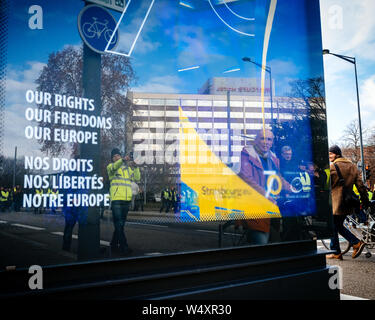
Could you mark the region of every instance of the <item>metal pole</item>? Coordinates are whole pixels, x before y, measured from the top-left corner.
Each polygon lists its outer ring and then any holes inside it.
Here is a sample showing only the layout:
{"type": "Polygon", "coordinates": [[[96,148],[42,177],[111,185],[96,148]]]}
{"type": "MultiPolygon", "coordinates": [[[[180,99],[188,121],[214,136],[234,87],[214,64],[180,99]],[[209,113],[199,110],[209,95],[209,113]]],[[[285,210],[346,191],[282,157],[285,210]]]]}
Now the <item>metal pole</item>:
{"type": "Polygon", "coordinates": [[[16,179],[16,169],[17,153],[17,147],[15,147],[14,161],[13,172],[13,186],[12,190],[14,190],[16,179]]]}
{"type": "Polygon", "coordinates": [[[364,162],[363,142],[362,133],[362,128],[360,110],[359,87],[358,89],[358,77],[357,73],[356,58],[354,57],[345,56],[337,54],[331,53],[329,50],[325,49],[324,51],[323,49],[323,54],[330,54],[342,59],[353,64],[354,64],[355,72],[356,89],[357,97],[358,117],[359,124],[360,138],[360,142],[361,162],[362,178],[364,183],[366,183],[366,174],[364,162]]]}
{"type": "Polygon", "coordinates": [[[271,123],[272,131],[274,131],[274,126],[273,109],[273,93],[272,78],[271,69],[269,66],[268,69],[270,80],[270,92],[271,108],[271,123]]]}
{"type": "Polygon", "coordinates": [[[230,115],[230,111],[231,113],[230,106],[230,92],[228,89],[227,94],[227,120],[228,138],[228,165],[231,166],[231,158],[232,148],[231,143],[232,145],[231,138],[231,132],[230,115]]]}
{"type": "MultiPolygon", "coordinates": [[[[77,252],[78,260],[86,260],[100,258],[100,208],[94,207],[88,207],[86,221],[82,221],[79,225],[78,234],[78,248],[77,252]]],[[[98,53],[93,51],[84,43],[83,50],[83,63],[82,80],[83,94],[85,98],[95,99],[95,110],[90,112],[93,115],[100,116],[102,107],[101,102],[101,55],[98,53]]],[[[94,166],[94,170],[91,174],[101,175],[100,167],[101,161],[101,148],[100,144],[95,145],[91,144],[80,144],[80,157],[86,157],[93,160],[94,166]]],[[[99,142],[100,140],[100,130],[96,129],[99,142]]],[[[93,190],[90,190],[90,193],[98,193],[97,189],[93,190]]]]}
{"type": "Polygon", "coordinates": [[[358,82],[357,69],[356,64],[356,60],[357,59],[353,58],[354,62],[355,72],[356,88],[357,96],[358,116],[359,121],[360,141],[361,162],[362,178],[364,183],[366,183],[366,174],[364,162],[363,140],[362,135],[362,128],[361,121],[360,106],[359,93],[358,82]]]}
{"type": "Polygon", "coordinates": [[[144,169],[145,169],[144,172],[144,191],[143,189],[144,197],[144,205],[146,205],[147,197],[147,166],[145,166],[144,169]]]}

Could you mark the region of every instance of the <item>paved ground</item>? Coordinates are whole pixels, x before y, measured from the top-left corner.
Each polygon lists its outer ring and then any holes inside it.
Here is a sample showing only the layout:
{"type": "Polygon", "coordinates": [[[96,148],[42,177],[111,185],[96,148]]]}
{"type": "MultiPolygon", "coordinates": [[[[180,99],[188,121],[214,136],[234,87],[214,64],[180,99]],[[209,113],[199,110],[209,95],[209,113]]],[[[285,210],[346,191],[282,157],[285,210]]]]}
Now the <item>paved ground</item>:
{"type": "MultiPolygon", "coordinates": [[[[73,237],[73,252],[66,252],[61,250],[62,233],[65,221],[61,215],[34,215],[30,213],[7,213],[0,216],[0,242],[2,243],[0,253],[0,263],[1,267],[12,265],[19,266],[23,263],[32,261],[36,264],[45,265],[76,262],[77,236],[73,237]]],[[[127,230],[129,234],[129,238],[137,249],[135,255],[145,255],[175,251],[194,250],[194,248],[216,248],[218,244],[217,223],[183,224],[177,224],[173,214],[143,213],[131,213],[128,218],[127,230]]],[[[351,250],[346,254],[343,261],[335,260],[327,260],[327,265],[335,265],[342,268],[343,282],[342,299],[351,299],[357,297],[375,300],[375,250],[371,250],[373,255],[369,258],[365,258],[365,251],[356,259],[351,259],[351,250]]],[[[101,243],[104,248],[108,246],[113,230],[112,223],[108,217],[101,224],[101,243]]],[[[318,250],[326,250],[320,241],[318,241],[318,250]]]]}
{"type": "MultiPolygon", "coordinates": [[[[357,297],[375,300],[375,250],[371,250],[372,254],[370,258],[365,258],[365,249],[359,258],[353,259],[351,258],[352,250],[344,255],[344,261],[327,259],[327,264],[342,267],[343,283],[343,289],[341,290],[341,294],[357,297]]],[[[320,242],[318,242],[318,248],[323,249],[320,242]]]]}

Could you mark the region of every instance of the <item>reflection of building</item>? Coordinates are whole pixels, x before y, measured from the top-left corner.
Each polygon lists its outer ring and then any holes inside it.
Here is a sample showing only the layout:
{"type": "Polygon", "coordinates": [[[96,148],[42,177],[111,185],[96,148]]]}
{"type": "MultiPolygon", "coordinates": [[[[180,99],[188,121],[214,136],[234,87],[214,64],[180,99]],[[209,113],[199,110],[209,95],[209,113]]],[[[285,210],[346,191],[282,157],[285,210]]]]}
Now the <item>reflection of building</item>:
{"type": "MultiPolygon", "coordinates": [[[[251,140],[259,129],[263,128],[263,116],[260,96],[246,95],[232,95],[190,94],[164,94],[128,92],[128,97],[133,105],[133,121],[134,125],[133,134],[134,149],[138,151],[141,143],[143,147],[148,144],[147,151],[153,154],[154,162],[162,164],[164,159],[164,154],[177,138],[179,130],[179,105],[191,123],[198,131],[201,136],[212,135],[207,143],[216,154],[221,157],[228,157],[228,143],[230,134],[232,163],[238,163],[241,151],[247,140],[251,140]],[[228,107],[228,99],[229,97],[230,113],[228,107]],[[215,143],[214,139],[220,139],[215,143]]],[[[274,121],[289,121],[294,119],[295,108],[288,98],[273,97],[274,121]]],[[[271,121],[271,111],[269,97],[265,97],[264,109],[265,115],[265,123],[269,128],[271,121]]]]}
{"type": "MultiPolygon", "coordinates": [[[[217,77],[212,77],[214,78],[209,78],[199,90],[199,94],[209,94],[213,95],[218,94],[227,94],[228,90],[232,95],[242,95],[261,96],[261,86],[258,79],[254,78],[239,78],[217,77]]],[[[269,96],[270,92],[270,87],[268,81],[266,81],[264,92],[264,96],[269,96]]],[[[273,79],[273,97],[275,94],[275,90],[274,92],[275,84],[273,79]]]]}

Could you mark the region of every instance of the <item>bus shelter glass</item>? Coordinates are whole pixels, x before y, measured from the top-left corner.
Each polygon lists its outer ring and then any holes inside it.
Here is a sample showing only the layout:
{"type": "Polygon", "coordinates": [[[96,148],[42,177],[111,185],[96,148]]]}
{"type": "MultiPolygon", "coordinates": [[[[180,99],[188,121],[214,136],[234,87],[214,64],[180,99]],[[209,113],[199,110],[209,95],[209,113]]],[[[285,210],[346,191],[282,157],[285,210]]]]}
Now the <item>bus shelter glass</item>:
{"type": "Polygon", "coordinates": [[[8,1],[2,3],[6,17],[2,56],[1,109],[3,125],[1,129],[1,264],[23,266],[67,263],[82,260],[128,257],[202,250],[243,245],[263,245],[278,242],[331,237],[326,121],[319,4],[317,0],[278,1],[274,0],[199,1],[195,0],[174,1],[160,0],[128,1],[123,9],[116,11],[78,0],[60,2],[40,0],[37,5],[28,0],[8,1]],[[113,209],[117,201],[125,201],[126,208],[119,216],[113,209]],[[119,250],[118,243],[124,244],[124,234],[130,251],[119,250]],[[113,156],[117,154],[123,159],[115,165],[113,156]]]}

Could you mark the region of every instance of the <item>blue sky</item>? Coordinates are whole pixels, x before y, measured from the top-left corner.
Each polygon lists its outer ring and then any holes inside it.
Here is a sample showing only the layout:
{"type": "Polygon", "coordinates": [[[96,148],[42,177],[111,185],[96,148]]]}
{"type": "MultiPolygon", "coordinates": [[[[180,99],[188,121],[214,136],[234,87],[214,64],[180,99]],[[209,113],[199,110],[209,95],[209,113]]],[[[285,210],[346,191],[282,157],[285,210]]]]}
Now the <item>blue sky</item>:
{"type": "MultiPolygon", "coordinates": [[[[358,80],[359,84],[362,126],[369,129],[374,134],[375,120],[375,22],[374,16],[375,8],[375,0],[321,0],[323,46],[332,52],[357,58],[358,80]]],[[[328,55],[324,57],[324,63],[327,107],[329,138],[331,143],[340,142],[345,127],[354,119],[358,119],[354,69],[353,65],[336,57],[328,55]]]]}
{"type": "MultiPolygon", "coordinates": [[[[269,0],[245,0],[229,2],[232,13],[222,4],[217,6],[213,0],[210,1],[216,12],[212,10],[209,0],[156,0],[130,58],[139,80],[132,85],[134,90],[151,92],[172,93],[196,93],[209,77],[260,77],[260,69],[251,64],[242,62],[242,57],[247,56],[261,63],[264,34],[269,0]],[[177,71],[188,67],[200,67],[184,72],[177,71]],[[223,72],[232,69],[241,69],[236,72],[224,74],[223,72]],[[255,17],[255,21],[247,20],[255,17]]],[[[77,28],[77,16],[84,3],[77,0],[64,1],[30,0],[13,1],[12,19],[9,28],[8,76],[7,89],[8,122],[24,124],[24,90],[35,88],[35,80],[45,64],[50,53],[61,50],[67,45],[80,46],[81,41],[77,28]],[[43,9],[43,30],[29,30],[28,23],[29,15],[28,8],[34,4],[39,4],[43,9]]],[[[305,20],[311,11],[310,7],[305,8],[302,0],[289,0],[288,3],[279,0],[274,20],[267,60],[272,69],[273,78],[276,84],[276,95],[284,96],[289,90],[289,81],[322,75],[323,71],[320,34],[316,32],[319,28],[318,19],[314,18],[307,28],[305,20]]],[[[128,52],[152,0],[133,1],[120,25],[120,42],[116,50],[123,52],[128,52]]],[[[7,126],[7,134],[22,141],[22,132],[18,126],[7,126]]],[[[29,143],[27,153],[35,152],[35,145],[29,143]]],[[[119,19],[121,14],[115,13],[115,18],[119,19]]],[[[333,72],[325,68],[330,76],[333,72]]],[[[311,5],[314,1],[306,1],[311,5]]],[[[347,71],[345,65],[342,70],[347,71]]]]}
{"type": "MultiPolygon", "coordinates": [[[[184,0],[187,5],[169,5],[173,1],[156,0],[149,17],[133,51],[132,61],[140,82],[136,85],[145,88],[155,78],[166,77],[177,80],[172,89],[195,93],[198,88],[208,77],[223,76],[223,72],[232,68],[240,68],[239,72],[231,74],[236,77],[259,76],[259,69],[242,61],[242,56],[248,56],[257,61],[261,61],[262,47],[268,0],[240,1],[229,4],[235,12],[250,18],[254,17],[257,21],[248,21],[235,17],[222,5],[217,7],[212,0],[213,5],[223,20],[241,32],[254,35],[254,37],[246,36],[232,31],[213,13],[208,1],[194,0],[184,0]],[[200,68],[188,73],[178,73],[177,70],[198,65],[200,68]]],[[[67,45],[79,45],[81,41],[76,26],[76,18],[83,4],[78,1],[67,1],[61,2],[39,1],[43,9],[44,21],[43,30],[30,30],[26,22],[29,16],[27,12],[28,8],[33,2],[26,0],[18,0],[15,8],[12,22],[10,26],[10,51],[8,61],[12,70],[24,70],[32,62],[46,63],[48,54],[61,49],[67,45]],[[27,50],[18,50],[20,45],[27,50]]],[[[283,95],[288,88],[287,81],[293,78],[302,78],[313,75],[311,69],[302,67],[310,58],[306,53],[306,37],[312,37],[306,30],[304,19],[295,19],[291,24],[291,19],[297,17],[297,13],[304,11],[302,1],[294,0],[294,6],[282,6],[280,0],[276,13],[267,63],[273,68],[273,76],[276,82],[277,95],[283,95]]],[[[142,1],[133,1],[120,25],[120,43],[117,50],[127,52],[152,0],[142,1]]],[[[318,58],[316,72],[321,73],[318,58]]],[[[118,20],[120,14],[114,14],[118,20]]]]}

